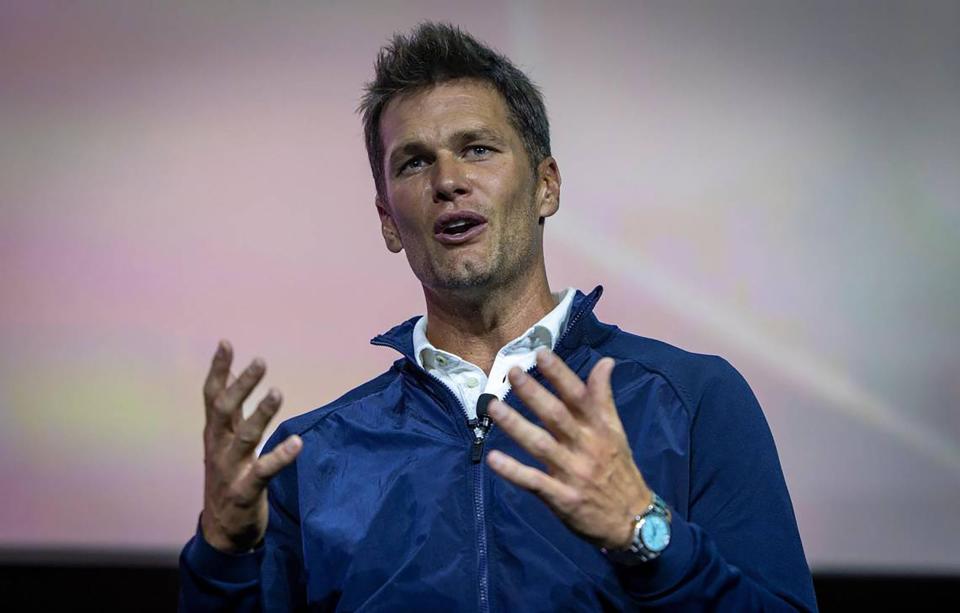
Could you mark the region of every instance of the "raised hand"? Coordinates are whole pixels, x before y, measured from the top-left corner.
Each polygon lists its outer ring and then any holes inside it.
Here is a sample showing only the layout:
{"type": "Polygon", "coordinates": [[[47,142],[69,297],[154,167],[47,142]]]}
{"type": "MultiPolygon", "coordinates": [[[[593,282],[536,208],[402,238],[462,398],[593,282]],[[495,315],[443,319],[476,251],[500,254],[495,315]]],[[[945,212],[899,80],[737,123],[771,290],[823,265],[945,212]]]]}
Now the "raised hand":
{"type": "Polygon", "coordinates": [[[201,517],[201,527],[205,540],[218,550],[235,553],[248,551],[262,539],[266,531],[268,520],[266,488],[269,479],[294,460],[303,446],[298,435],[292,435],[269,453],[257,458],[255,451],[266,426],[279,409],[281,402],[281,393],[272,387],[248,419],[242,416],[242,404],[265,374],[266,366],[262,360],[256,359],[234,380],[229,373],[234,351],[227,341],[220,341],[203,388],[206,411],[204,434],[205,468],[204,507],[201,517]]]}
{"type": "Polygon", "coordinates": [[[608,357],[600,360],[593,368],[586,383],[552,352],[544,350],[538,353],[537,366],[559,395],[555,396],[534,379],[516,367],[508,374],[515,393],[541,420],[547,429],[533,424],[510,406],[500,401],[492,401],[487,409],[496,424],[546,467],[547,472],[526,465],[499,450],[490,450],[486,461],[495,472],[507,480],[536,494],[575,532],[594,544],[612,549],[625,549],[631,544],[633,519],[651,503],[652,495],[635,463],[613,399],[610,379],[615,360],[608,357]]]}

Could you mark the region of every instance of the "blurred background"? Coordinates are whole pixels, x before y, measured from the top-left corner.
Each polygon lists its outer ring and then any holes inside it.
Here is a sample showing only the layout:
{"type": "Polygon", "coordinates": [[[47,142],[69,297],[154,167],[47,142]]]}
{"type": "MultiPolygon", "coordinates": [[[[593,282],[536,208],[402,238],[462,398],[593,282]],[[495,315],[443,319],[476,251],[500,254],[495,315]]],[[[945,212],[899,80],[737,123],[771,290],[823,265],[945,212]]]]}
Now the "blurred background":
{"type": "Polygon", "coordinates": [[[218,338],[230,338],[242,363],[261,355],[268,363],[267,383],[284,391],[283,419],[319,406],[387,368],[397,355],[367,340],[423,309],[422,294],[403,257],[387,253],[380,236],[357,104],[377,51],[390,35],[426,19],[452,21],[507,54],[543,88],[563,183],[561,210],[545,227],[552,287],[606,288],[597,315],[627,330],[730,360],[752,384],[774,432],[810,566],[820,576],[960,577],[960,90],[960,2],[816,1],[482,2],[49,2],[6,0],[0,6],[0,556],[7,570],[34,565],[154,566],[169,574],[202,509],[202,381],[218,338]]]}

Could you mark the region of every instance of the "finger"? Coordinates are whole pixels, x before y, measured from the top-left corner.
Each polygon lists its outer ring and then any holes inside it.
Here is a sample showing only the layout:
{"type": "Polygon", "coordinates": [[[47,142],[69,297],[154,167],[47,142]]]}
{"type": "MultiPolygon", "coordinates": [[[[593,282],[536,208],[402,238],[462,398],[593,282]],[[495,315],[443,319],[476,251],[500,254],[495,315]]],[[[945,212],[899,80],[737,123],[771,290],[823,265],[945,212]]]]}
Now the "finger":
{"type": "Polygon", "coordinates": [[[604,357],[595,364],[587,379],[587,387],[594,406],[599,407],[599,412],[605,420],[609,421],[612,416],[619,424],[619,416],[616,411],[611,384],[612,373],[615,366],[615,360],[610,357],[604,357]]]}
{"type": "MultiPolygon", "coordinates": [[[[241,406],[240,410],[235,410],[230,412],[231,422],[231,431],[235,430],[243,420],[243,416],[242,407],[243,401],[240,402],[241,406]]],[[[229,375],[227,383],[227,389],[234,385],[238,378],[232,371],[229,375]]]]}
{"type": "Polygon", "coordinates": [[[567,406],[571,412],[579,416],[590,418],[594,417],[590,403],[587,386],[581,378],[572,370],[553,352],[548,349],[542,349],[537,352],[537,367],[556,390],[559,397],[567,406]]]}
{"type": "Polygon", "coordinates": [[[235,433],[228,456],[233,461],[237,461],[253,452],[261,440],[266,426],[279,409],[282,401],[282,397],[279,391],[274,388],[261,400],[256,409],[248,418],[240,423],[235,433]]]}
{"type": "Polygon", "coordinates": [[[204,385],[203,390],[208,421],[215,420],[220,416],[213,408],[214,401],[223,391],[226,387],[233,355],[232,347],[228,341],[221,340],[213,357],[204,385]]]}
{"type": "Polygon", "coordinates": [[[514,392],[541,420],[550,432],[560,440],[575,441],[578,437],[579,427],[567,406],[559,399],[532,377],[525,373],[520,368],[514,367],[509,372],[510,381],[514,392]]]}
{"type": "Polygon", "coordinates": [[[534,457],[550,467],[559,468],[566,466],[570,456],[551,434],[544,429],[533,424],[504,402],[495,399],[489,403],[488,410],[495,423],[529,453],[534,457]]]}
{"type": "Polygon", "coordinates": [[[214,400],[214,407],[219,411],[230,417],[237,426],[240,422],[242,404],[265,374],[266,366],[263,360],[259,358],[255,358],[227,389],[214,400]]]}
{"type": "Polygon", "coordinates": [[[254,464],[245,477],[242,488],[252,497],[264,489],[271,478],[293,462],[302,449],[303,444],[302,439],[295,434],[290,436],[270,452],[260,457],[254,464]]]}
{"type": "Polygon", "coordinates": [[[567,502],[573,493],[571,488],[558,480],[533,467],[524,464],[512,457],[498,450],[491,450],[487,455],[487,462],[493,471],[511,483],[534,493],[541,497],[551,507],[563,509],[568,507],[567,502]]]}
{"type": "MultiPolygon", "coordinates": [[[[231,411],[230,413],[232,429],[236,427],[243,418],[242,411],[231,411]]],[[[231,371],[228,376],[226,388],[229,389],[237,380],[237,376],[231,371]]]]}

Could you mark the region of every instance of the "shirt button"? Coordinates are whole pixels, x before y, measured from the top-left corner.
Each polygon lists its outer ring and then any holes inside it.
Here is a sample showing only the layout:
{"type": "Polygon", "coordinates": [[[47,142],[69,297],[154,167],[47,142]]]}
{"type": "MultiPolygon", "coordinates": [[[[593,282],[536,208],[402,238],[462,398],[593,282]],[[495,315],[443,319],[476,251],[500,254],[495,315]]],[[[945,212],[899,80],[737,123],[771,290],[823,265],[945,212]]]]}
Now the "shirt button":
{"type": "Polygon", "coordinates": [[[479,383],[479,381],[474,377],[467,377],[466,380],[466,385],[470,388],[476,388],[479,383]]]}

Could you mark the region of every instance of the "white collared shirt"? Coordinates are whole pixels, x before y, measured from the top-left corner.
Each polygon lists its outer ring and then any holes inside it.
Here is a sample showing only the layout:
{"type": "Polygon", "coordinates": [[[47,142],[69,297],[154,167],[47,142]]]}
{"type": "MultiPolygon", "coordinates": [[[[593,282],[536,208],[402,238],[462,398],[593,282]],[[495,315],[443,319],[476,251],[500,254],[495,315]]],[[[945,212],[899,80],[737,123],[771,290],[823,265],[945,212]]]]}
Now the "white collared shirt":
{"type": "Polygon", "coordinates": [[[558,302],[557,306],[523,334],[505,345],[498,351],[488,377],[478,366],[451,353],[435,348],[426,337],[427,317],[423,316],[416,323],[413,330],[414,353],[420,366],[448,387],[461,402],[469,419],[475,419],[477,401],[482,393],[492,394],[503,400],[511,387],[506,375],[514,365],[526,371],[535,365],[537,348],[546,347],[553,349],[558,338],[566,326],[575,292],[574,288],[568,288],[553,296],[558,302]]]}

